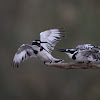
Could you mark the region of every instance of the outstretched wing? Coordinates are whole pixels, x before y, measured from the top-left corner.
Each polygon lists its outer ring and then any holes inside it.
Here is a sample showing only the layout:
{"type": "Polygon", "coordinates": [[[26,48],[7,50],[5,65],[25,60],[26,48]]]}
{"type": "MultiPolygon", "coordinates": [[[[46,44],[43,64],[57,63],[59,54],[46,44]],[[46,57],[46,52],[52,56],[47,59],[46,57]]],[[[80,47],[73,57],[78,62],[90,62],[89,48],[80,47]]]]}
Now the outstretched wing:
{"type": "Polygon", "coordinates": [[[61,41],[60,37],[64,37],[65,36],[64,33],[63,29],[59,28],[57,29],[53,29],[47,30],[45,31],[40,33],[40,41],[43,42],[48,42],[46,43],[41,43],[41,46],[45,49],[50,53],[51,53],[51,52],[54,48],[54,47],[57,43],[60,39],[61,41]]]}
{"type": "Polygon", "coordinates": [[[22,44],[16,53],[12,62],[12,66],[15,67],[19,67],[20,62],[25,60],[31,57],[36,57],[36,54],[35,56],[34,51],[31,45],[25,44],[23,44],[23,46],[22,44]]]}

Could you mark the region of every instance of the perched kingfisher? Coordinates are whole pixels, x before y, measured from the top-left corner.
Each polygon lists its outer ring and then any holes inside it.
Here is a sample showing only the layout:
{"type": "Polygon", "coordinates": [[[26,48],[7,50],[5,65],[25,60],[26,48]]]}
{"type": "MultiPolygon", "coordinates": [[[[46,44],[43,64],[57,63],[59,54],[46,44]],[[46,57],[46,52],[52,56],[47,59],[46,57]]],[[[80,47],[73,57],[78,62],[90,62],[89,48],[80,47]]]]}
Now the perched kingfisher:
{"type": "Polygon", "coordinates": [[[96,63],[94,62],[100,63],[100,59],[99,50],[94,48],[88,50],[87,49],[81,50],[77,49],[79,50],[75,49],[59,49],[60,52],[65,52],[69,57],[70,58],[80,63],[91,63],[89,62],[96,63]]]}
{"type": "Polygon", "coordinates": [[[16,53],[13,59],[12,64],[13,67],[19,67],[20,62],[29,59],[27,58],[35,57],[40,59],[45,63],[43,64],[48,63],[58,63],[63,61],[62,59],[58,59],[54,58],[51,54],[52,50],[54,50],[54,46],[56,45],[59,40],[61,40],[61,37],[65,37],[64,32],[62,28],[57,28],[59,29],[53,29],[47,30],[43,32],[40,33],[40,40],[34,40],[32,43],[32,45],[26,44],[22,44],[16,53]]]}

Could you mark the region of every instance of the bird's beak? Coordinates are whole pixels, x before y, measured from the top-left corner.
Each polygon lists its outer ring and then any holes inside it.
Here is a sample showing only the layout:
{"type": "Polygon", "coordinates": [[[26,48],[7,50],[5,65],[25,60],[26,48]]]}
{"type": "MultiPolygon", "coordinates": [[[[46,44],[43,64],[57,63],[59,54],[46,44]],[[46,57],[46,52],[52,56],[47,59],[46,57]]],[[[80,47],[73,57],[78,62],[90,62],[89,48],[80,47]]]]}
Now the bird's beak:
{"type": "Polygon", "coordinates": [[[62,52],[66,52],[66,49],[59,49],[56,51],[62,52]]]}
{"type": "Polygon", "coordinates": [[[42,43],[48,43],[46,42],[39,42],[42,43]]]}

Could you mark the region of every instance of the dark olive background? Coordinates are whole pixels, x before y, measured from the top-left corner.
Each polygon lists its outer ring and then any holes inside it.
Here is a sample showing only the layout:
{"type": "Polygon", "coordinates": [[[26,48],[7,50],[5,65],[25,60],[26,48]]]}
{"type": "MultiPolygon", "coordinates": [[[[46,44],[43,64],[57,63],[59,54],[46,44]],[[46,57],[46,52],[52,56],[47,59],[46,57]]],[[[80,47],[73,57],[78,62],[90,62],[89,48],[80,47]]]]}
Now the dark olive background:
{"type": "Polygon", "coordinates": [[[52,53],[53,56],[57,58],[64,59],[66,63],[67,62],[72,61],[63,53],[56,51],[56,49],[61,48],[74,48],[79,44],[92,43],[90,44],[96,45],[100,45],[100,1],[98,0],[0,0],[0,100],[100,100],[100,71],[98,70],[82,70],[77,69],[73,70],[66,70],[55,68],[51,68],[47,66],[45,66],[41,60],[34,58],[29,59],[19,65],[21,66],[17,69],[11,67],[11,62],[15,53],[20,46],[20,45],[24,43],[31,44],[34,39],[39,39],[39,33],[48,29],[63,27],[65,29],[66,33],[66,38],[64,38],[56,45],[55,49],[52,53]]]}

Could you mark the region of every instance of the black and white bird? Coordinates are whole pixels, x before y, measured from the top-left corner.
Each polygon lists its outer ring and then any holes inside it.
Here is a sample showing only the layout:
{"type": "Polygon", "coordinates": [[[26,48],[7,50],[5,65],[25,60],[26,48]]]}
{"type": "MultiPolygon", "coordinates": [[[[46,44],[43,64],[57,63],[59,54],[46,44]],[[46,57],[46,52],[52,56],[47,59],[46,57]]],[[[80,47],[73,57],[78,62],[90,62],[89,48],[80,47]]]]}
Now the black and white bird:
{"type": "Polygon", "coordinates": [[[64,61],[62,59],[58,59],[54,58],[51,54],[52,50],[54,50],[54,46],[56,45],[59,40],[61,40],[61,37],[64,37],[64,33],[63,29],[59,28],[60,29],[53,29],[47,30],[43,32],[40,33],[40,40],[34,40],[32,43],[32,45],[26,44],[21,45],[17,52],[16,53],[13,59],[12,64],[13,67],[19,67],[20,62],[28,59],[29,58],[34,57],[39,58],[45,63],[56,63],[64,61]]]}
{"type": "Polygon", "coordinates": [[[94,62],[100,63],[100,59],[99,50],[95,49],[85,50],[87,49],[83,50],[71,49],[59,49],[60,52],[65,52],[69,57],[70,58],[78,62],[85,63],[91,63],[89,62],[96,63],[94,62]]]}

